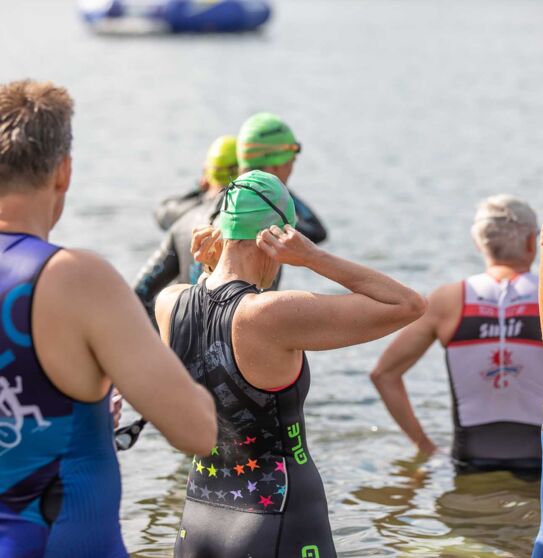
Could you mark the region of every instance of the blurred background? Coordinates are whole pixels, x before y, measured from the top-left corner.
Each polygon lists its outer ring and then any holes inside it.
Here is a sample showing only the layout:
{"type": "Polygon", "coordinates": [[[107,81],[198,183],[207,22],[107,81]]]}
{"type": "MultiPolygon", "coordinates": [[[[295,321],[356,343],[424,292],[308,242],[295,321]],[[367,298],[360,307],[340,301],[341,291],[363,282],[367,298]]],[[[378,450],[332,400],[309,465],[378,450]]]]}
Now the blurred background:
{"type": "MultiPolygon", "coordinates": [[[[280,114],[304,145],[289,186],[314,208],[329,228],[328,249],[383,270],[426,294],[437,286],[483,269],[468,232],[479,198],[504,191],[526,199],[543,216],[543,4],[536,0],[273,0],[273,19],[257,33],[185,35],[94,34],[81,22],[73,0],[1,0],[0,5],[0,82],[22,78],[49,79],[67,86],[76,100],[74,174],[65,216],[53,234],[52,241],[95,250],[112,262],[130,282],[162,237],[150,213],[162,198],[191,189],[199,176],[208,145],[217,135],[236,134],[244,118],[262,109],[280,114]]],[[[324,479],[339,557],[528,557],[539,524],[538,483],[513,477],[510,473],[490,473],[456,477],[446,454],[424,462],[390,419],[367,377],[387,339],[364,346],[309,356],[314,376],[306,409],[310,449],[324,479]]],[[[184,497],[188,458],[173,451],[153,428],[147,428],[136,446],[120,456],[124,476],[123,533],[134,558],[171,557],[184,497]]],[[[408,376],[407,385],[418,413],[430,435],[447,451],[451,437],[449,392],[442,351],[436,346],[408,376]]],[[[303,270],[288,269],[282,286],[335,292],[338,287],[303,270]]],[[[128,408],[124,411],[123,424],[136,416],[128,408]]]]}

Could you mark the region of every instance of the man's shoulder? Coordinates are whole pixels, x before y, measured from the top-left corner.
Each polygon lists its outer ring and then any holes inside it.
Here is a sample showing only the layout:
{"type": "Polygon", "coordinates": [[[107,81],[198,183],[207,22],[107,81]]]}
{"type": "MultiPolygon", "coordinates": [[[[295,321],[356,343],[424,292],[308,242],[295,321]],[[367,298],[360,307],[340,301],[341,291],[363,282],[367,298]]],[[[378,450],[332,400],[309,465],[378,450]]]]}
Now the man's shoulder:
{"type": "Polygon", "coordinates": [[[444,284],[436,288],[428,297],[428,312],[435,314],[433,315],[448,317],[450,311],[455,310],[461,307],[463,302],[462,298],[464,281],[462,280],[456,282],[444,284]]]}

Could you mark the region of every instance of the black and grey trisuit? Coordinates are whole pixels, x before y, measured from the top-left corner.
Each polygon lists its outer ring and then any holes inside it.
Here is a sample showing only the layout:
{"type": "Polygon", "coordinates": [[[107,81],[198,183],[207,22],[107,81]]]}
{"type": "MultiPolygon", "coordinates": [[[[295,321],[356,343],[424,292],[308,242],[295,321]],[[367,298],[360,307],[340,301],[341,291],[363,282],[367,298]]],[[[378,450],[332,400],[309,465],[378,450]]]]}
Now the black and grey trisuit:
{"type": "Polygon", "coordinates": [[[171,346],[185,364],[193,377],[213,394],[217,407],[219,430],[217,445],[208,456],[194,456],[189,474],[186,503],[175,551],[176,558],[330,558],[336,557],[330,529],[326,499],[321,478],[308,451],[305,434],[303,404],[310,385],[310,371],[305,355],[300,375],[293,384],[278,391],[265,391],[254,387],[246,381],[237,366],[233,354],[231,331],[234,312],[245,294],[258,292],[255,286],[242,281],[233,281],[209,291],[203,282],[182,293],[173,311],[170,334],[171,346]]]}

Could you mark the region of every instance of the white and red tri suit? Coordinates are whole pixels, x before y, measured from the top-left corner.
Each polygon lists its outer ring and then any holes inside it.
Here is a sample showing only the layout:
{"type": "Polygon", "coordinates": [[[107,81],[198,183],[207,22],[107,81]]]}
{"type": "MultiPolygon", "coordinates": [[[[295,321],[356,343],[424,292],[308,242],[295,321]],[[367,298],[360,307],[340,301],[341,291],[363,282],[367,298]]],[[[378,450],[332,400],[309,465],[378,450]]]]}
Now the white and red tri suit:
{"type": "Polygon", "coordinates": [[[453,397],[453,415],[455,427],[453,457],[460,462],[477,467],[536,468],[541,467],[541,441],[540,432],[543,398],[543,347],[539,318],[538,295],[538,277],[530,272],[517,275],[513,280],[498,281],[486,273],[469,277],[463,284],[463,308],[459,324],[446,349],[447,364],[453,397]]]}

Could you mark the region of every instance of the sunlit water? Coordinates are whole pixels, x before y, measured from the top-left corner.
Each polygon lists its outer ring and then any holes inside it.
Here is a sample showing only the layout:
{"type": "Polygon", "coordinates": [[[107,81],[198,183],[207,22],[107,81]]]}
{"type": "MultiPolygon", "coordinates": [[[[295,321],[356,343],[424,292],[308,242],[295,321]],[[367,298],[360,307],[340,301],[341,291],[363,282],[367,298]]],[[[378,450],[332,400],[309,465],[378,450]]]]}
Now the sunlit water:
{"type": "MultiPolygon", "coordinates": [[[[70,0],[1,0],[0,5],[0,81],[27,76],[53,79],[68,86],[77,100],[74,180],[65,218],[52,237],[54,241],[93,248],[113,262],[130,281],[161,237],[149,212],[161,198],[187,188],[197,176],[208,144],[218,135],[235,132],[246,116],[264,108],[285,115],[304,145],[291,186],[318,209],[330,228],[329,250],[378,267],[426,293],[439,284],[479,271],[482,265],[469,239],[469,226],[478,198],[502,191],[526,197],[543,215],[543,4],[538,0],[282,0],[276,4],[276,18],[263,34],[219,37],[94,37],[79,24],[70,0]]],[[[310,447],[325,482],[339,556],[496,557],[528,557],[539,519],[537,485],[504,472],[456,477],[446,455],[418,463],[413,449],[387,415],[367,377],[385,342],[310,356],[314,380],[306,408],[310,447]]],[[[120,457],[124,476],[123,529],[129,550],[137,557],[170,557],[183,501],[187,459],[175,452],[149,427],[138,444],[120,457]]],[[[417,412],[430,435],[446,450],[451,438],[449,394],[441,351],[435,347],[408,376],[408,387],[417,412]]],[[[335,291],[337,287],[303,270],[288,270],[283,286],[335,291]]],[[[135,416],[127,409],[124,421],[135,416]]]]}

